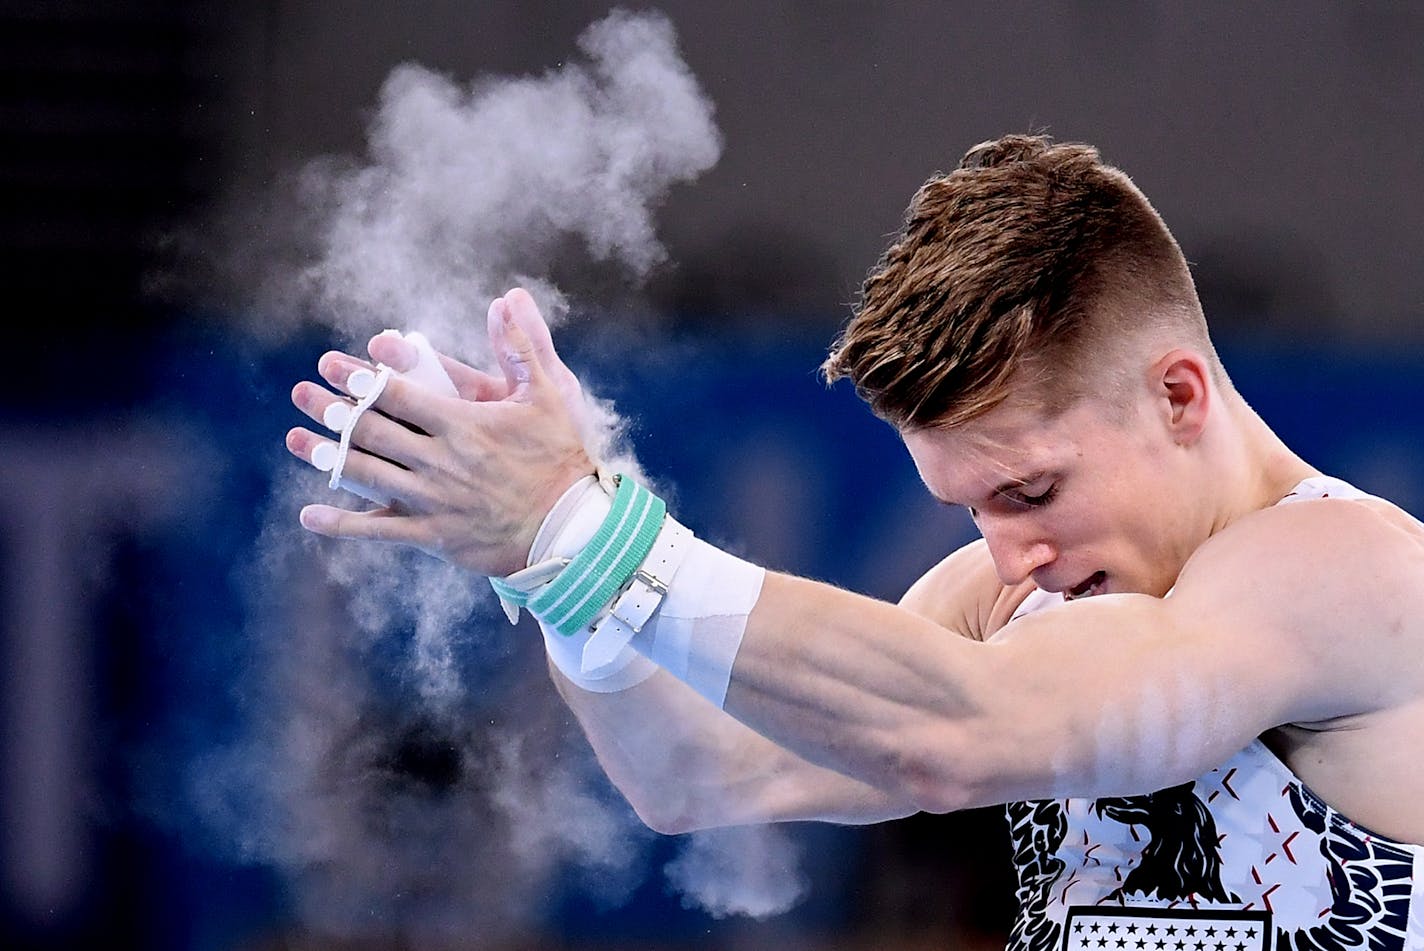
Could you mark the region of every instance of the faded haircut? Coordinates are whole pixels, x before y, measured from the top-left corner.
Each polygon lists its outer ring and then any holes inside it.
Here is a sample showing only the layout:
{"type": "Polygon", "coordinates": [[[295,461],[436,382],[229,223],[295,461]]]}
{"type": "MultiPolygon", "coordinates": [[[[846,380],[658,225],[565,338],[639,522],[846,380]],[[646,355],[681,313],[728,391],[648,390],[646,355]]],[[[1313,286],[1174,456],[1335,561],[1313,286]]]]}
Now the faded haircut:
{"type": "Polygon", "coordinates": [[[1084,144],[1056,143],[1046,136],[1011,135],[970,148],[955,171],[931,177],[912,198],[902,229],[863,283],[859,305],[821,368],[830,382],[847,376],[875,413],[901,429],[956,425],[985,414],[1016,390],[1025,391],[1049,413],[1063,411],[1087,393],[1111,393],[1129,371],[1115,355],[1145,331],[1201,351],[1223,382],[1186,260],[1159,214],[1123,172],[1102,162],[1096,149],[1084,144]]]}

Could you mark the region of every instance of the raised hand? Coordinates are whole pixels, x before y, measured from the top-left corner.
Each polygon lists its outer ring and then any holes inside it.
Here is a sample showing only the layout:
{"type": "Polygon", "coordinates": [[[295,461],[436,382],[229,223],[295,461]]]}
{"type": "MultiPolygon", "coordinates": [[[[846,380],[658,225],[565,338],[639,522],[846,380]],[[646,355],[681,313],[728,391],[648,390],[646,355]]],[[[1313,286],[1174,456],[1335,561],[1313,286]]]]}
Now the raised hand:
{"type": "MultiPolygon", "coordinates": [[[[393,500],[390,505],[362,513],[320,504],[304,507],[300,522],[310,531],[334,537],[393,541],[417,547],[482,574],[506,574],[524,566],[530,544],[545,514],[566,488],[594,469],[581,435],[584,400],[577,380],[555,353],[545,324],[528,292],[517,289],[490,304],[490,336],[503,373],[503,380],[448,359],[442,360],[461,398],[440,395],[393,375],[373,407],[356,422],[345,473],[393,500]]],[[[351,374],[370,365],[346,354],[330,352],[319,360],[318,372],[333,388],[349,395],[351,374]]],[[[315,384],[303,381],[292,390],[293,403],[313,420],[321,421],[328,406],[342,398],[315,384]]],[[[406,342],[389,337],[371,341],[372,355],[398,369],[414,358],[406,342]]],[[[305,428],[295,428],[287,436],[288,451],[309,463],[317,446],[331,441],[305,428]]]]}

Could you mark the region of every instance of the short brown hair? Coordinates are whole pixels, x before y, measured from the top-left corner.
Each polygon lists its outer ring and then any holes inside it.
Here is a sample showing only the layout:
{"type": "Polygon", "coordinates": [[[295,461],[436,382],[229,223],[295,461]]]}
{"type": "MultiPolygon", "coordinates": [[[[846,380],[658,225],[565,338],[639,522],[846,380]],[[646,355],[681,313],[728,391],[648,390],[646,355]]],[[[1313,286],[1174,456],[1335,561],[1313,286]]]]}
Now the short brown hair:
{"type": "Polygon", "coordinates": [[[979,416],[1005,400],[1011,383],[1051,379],[1058,407],[1103,384],[1102,370],[1086,360],[1137,328],[1170,324],[1215,360],[1185,257],[1159,215],[1123,172],[1102,162],[1093,146],[1054,142],[1046,136],[1012,135],[972,147],[954,172],[932,176],[912,198],[902,230],[864,282],[859,305],[822,367],[829,382],[848,376],[875,413],[901,429],[956,424],[979,416]]]}

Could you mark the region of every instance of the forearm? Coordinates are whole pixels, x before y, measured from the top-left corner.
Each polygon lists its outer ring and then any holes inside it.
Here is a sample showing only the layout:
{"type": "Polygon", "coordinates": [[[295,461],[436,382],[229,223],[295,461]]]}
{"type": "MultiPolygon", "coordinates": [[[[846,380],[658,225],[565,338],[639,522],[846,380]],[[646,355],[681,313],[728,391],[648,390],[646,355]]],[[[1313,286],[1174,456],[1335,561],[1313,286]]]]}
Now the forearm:
{"type": "Polygon", "coordinates": [[[1241,602],[1220,598],[1225,582],[1215,578],[1204,594],[1180,581],[1173,599],[1138,594],[1105,594],[1027,615],[987,643],[951,636],[931,622],[891,605],[786,575],[768,575],[732,668],[724,710],[791,751],[846,775],[870,781],[933,812],[1025,799],[1133,795],[1192,779],[1224,760],[1272,724],[1291,721],[1289,676],[1273,692],[1260,689],[1260,676],[1282,653],[1279,644],[1257,633],[1267,622],[1235,626],[1219,606],[1241,602]],[[1243,683],[1257,684],[1252,704],[1234,703],[1243,683]]]}
{"type": "Polygon", "coordinates": [[[859,824],[900,817],[914,811],[910,804],[876,787],[811,764],[741,724],[662,671],[631,688],[613,693],[595,693],[578,688],[551,664],[551,672],[558,690],[578,719],[605,771],[649,827],[669,835],[705,828],[775,821],[814,820],[859,824]]]}
{"type": "MultiPolygon", "coordinates": [[[[774,770],[815,767],[889,793],[901,813],[916,801],[940,806],[953,801],[955,778],[944,767],[966,760],[945,755],[975,709],[959,685],[970,682],[958,644],[970,643],[908,610],[809,581],[773,574],[694,538],[668,517],[636,572],[599,566],[637,562],[624,557],[642,535],[629,529],[657,517],[656,498],[624,481],[613,501],[591,481],[567,494],[545,524],[564,527],[552,534],[577,555],[557,575],[526,602],[540,620],[553,664],[582,689],[614,698],[571,698],[610,775],[655,828],[691,820],[702,826],[779,818],[842,817],[842,800],[785,803],[776,797],[783,778],[774,770]],[[595,585],[625,571],[636,574],[593,622],[570,623],[566,616],[607,596],[595,585]],[[738,789],[735,815],[723,815],[715,797],[691,809],[676,807],[684,792],[667,791],[694,778],[685,795],[717,797],[738,789]],[[675,757],[656,762],[629,753],[630,737],[701,759],[688,764],[675,757]],[[659,667],[658,686],[645,683],[659,667]],[[644,615],[619,605],[642,605],[644,615]]],[[[834,783],[828,777],[804,777],[818,790],[834,783]]],[[[512,577],[499,586],[507,596],[518,597],[512,577]]]]}
{"type": "Polygon", "coordinates": [[[495,585],[508,604],[523,603],[540,621],[552,662],[580,691],[566,694],[613,780],[654,828],[723,824],[783,818],[884,818],[887,800],[900,815],[915,801],[944,802],[943,746],[962,728],[955,715],[971,707],[953,704],[956,653],[944,646],[964,640],[910,611],[808,581],[775,575],[695,538],[661,509],[661,501],[627,479],[611,494],[590,478],[561,498],[534,542],[530,568],[495,585]],[[889,791],[888,800],[846,787],[847,782],[889,791]],[[917,730],[925,743],[904,741],[917,730]],[[739,691],[729,705],[729,686],[739,691]]]}
{"type": "Polygon", "coordinates": [[[874,784],[922,807],[939,810],[970,804],[978,764],[968,761],[976,732],[982,736],[987,705],[978,695],[993,658],[983,644],[953,635],[932,622],[899,607],[808,580],[768,573],[739,649],[726,696],[725,710],[738,720],[786,748],[826,768],[874,784]]]}

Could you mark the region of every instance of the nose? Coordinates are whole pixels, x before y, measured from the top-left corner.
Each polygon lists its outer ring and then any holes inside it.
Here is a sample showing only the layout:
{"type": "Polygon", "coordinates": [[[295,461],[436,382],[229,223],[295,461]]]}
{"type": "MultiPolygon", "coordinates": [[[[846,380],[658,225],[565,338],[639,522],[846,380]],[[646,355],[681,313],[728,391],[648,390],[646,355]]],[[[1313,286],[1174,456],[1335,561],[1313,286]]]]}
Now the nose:
{"type": "Polygon", "coordinates": [[[1056,547],[1047,539],[1028,532],[1018,525],[1007,525],[1001,522],[985,523],[982,517],[979,521],[979,528],[987,544],[1000,582],[1006,586],[1017,585],[1027,580],[1039,569],[1051,564],[1057,557],[1056,547]]]}

